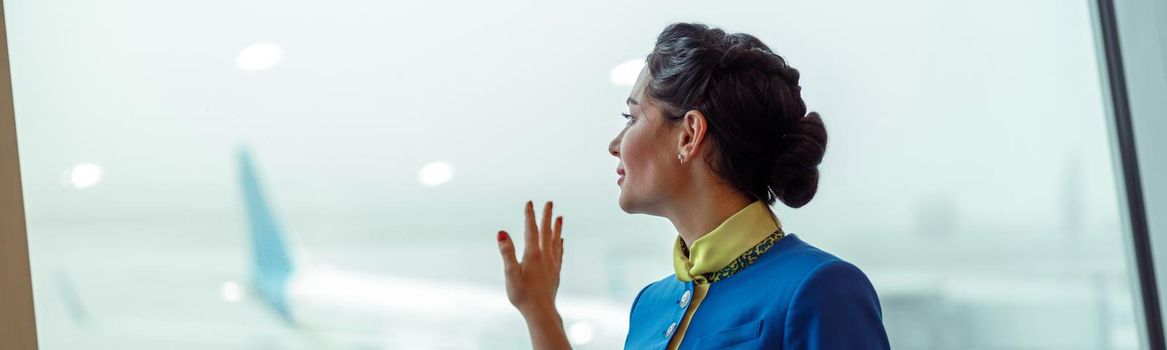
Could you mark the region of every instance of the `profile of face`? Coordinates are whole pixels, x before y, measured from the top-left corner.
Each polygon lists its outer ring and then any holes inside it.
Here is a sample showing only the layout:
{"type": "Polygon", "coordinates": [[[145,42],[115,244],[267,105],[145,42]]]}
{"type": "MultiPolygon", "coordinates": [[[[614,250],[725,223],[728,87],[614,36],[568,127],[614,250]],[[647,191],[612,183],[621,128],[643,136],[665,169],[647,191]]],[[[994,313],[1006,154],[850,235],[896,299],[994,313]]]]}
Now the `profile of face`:
{"type": "Polygon", "coordinates": [[[678,131],[665,120],[664,111],[647,95],[646,90],[651,77],[647,66],[640,73],[627,101],[629,117],[626,126],[609,144],[609,153],[619,159],[617,172],[623,172],[623,177],[618,182],[621,190],[619,204],[622,210],[628,213],[659,213],[665,203],[669,202],[683,175],[681,164],[677,157],[678,153],[678,131]]]}

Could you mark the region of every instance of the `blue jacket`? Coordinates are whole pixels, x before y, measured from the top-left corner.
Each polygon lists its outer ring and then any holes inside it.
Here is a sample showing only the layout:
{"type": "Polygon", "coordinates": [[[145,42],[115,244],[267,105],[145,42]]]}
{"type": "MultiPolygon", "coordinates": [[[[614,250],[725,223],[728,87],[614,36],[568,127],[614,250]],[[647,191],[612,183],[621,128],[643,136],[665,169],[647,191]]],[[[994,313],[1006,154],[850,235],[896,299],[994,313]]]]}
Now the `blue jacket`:
{"type": "MultiPolygon", "coordinates": [[[[764,253],[750,266],[731,276],[710,284],[708,292],[693,316],[679,349],[889,349],[890,345],[882,324],[881,310],[876,292],[864,273],[853,265],[806,243],[793,234],[789,234],[764,253]]],[[[671,337],[670,326],[680,322],[689,304],[681,302],[681,295],[694,289],[693,282],[681,282],[673,274],[643,288],[633,303],[625,349],[665,349],[671,337]]]]}

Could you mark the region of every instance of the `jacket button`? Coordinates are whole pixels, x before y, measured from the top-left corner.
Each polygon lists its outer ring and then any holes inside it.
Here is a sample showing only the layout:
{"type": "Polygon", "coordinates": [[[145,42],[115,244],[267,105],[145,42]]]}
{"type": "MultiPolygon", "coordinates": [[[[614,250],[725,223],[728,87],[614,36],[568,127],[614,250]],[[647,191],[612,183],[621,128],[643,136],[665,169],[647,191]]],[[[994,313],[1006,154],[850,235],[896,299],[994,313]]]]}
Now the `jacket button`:
{"type": "Polygon", "coordinates": [[[687,290],[682,294],[679,303],[680,308],[686,308],[690,300],[691,295],[691,291],[687,290]]]}
{"type": "Polygon", "coordinates": [[[666,331],[665,338],[670,338],[676,330],[678,324],[675,322],[671,324],[670,325],[666,331]]]}

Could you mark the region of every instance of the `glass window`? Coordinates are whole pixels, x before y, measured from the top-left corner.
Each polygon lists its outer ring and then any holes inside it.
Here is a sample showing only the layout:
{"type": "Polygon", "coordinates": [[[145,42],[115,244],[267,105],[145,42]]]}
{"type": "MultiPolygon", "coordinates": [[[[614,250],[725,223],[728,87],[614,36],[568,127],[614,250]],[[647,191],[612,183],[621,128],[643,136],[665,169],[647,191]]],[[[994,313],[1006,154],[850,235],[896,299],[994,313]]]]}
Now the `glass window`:
{"type": "Polygon", "coordinates": [[[5,1],[39,337],[42,349],[318,349],[511,349],[529,346],[522,319],[506,300],[494,233],[501,229],[520,234],[524,202],[553,200],[568,239],[559,304],[571,340],[581,349],[612,349],[623,345],[629,305],[640,287],[672,273],[670,253],[676,233],[667,219],[621,212],[609,141],[620,131],[631,82],[661,29],[674,21],[698,21],[759,37],[798,69],[807,106],[822,114],[830,136],[818,196],[802,209],[774,208],[788,231],[859,266],[870,276],[880,296],[887,330],[895,349],[1132,349],[1138,347],[1136,312],[1121,228],[1089,2],[1083,1],[831,1],[800,4],[758,0],[725,4],[659,2],[306,2],[209,0],[200,2],[17,0],[5,1]]]}

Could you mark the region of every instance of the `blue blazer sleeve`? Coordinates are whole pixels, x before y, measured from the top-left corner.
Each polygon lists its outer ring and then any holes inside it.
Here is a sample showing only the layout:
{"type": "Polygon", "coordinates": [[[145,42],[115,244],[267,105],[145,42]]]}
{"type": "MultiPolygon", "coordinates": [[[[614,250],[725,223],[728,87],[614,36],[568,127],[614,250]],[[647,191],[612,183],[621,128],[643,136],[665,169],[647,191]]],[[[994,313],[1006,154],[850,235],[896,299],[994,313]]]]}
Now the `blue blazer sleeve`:
{"type": "Polygon", "coordinates": [[[806,276],[795,291],[789,307],[785,324],[785,340],[784,349],[812,349],[816,350],[839,349],[889,349],[890,345],[882,323],[881,307],[874,289],[867,277],[855,266],[842,260],[832,259],[821,264],[806,276]]]}

